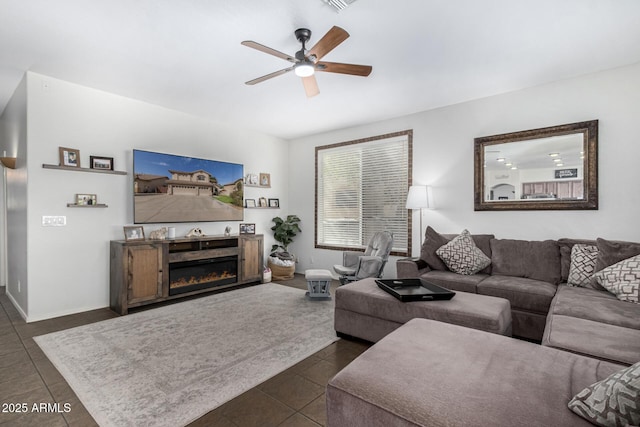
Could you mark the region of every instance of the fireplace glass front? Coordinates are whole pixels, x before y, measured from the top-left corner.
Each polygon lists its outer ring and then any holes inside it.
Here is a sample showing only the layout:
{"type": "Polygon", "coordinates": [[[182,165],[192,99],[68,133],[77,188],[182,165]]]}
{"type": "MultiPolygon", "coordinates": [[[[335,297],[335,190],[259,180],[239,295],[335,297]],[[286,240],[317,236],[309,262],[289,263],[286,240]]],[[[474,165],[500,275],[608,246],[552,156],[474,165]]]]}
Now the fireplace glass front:
{"type": "Polygon", "coordinates": [[[169,295],[174,295],[209,288],[235,283],[237,282],[238,259],[237,256],[228,256],[190,261],[178,262],[169,264],[169,295]]]}

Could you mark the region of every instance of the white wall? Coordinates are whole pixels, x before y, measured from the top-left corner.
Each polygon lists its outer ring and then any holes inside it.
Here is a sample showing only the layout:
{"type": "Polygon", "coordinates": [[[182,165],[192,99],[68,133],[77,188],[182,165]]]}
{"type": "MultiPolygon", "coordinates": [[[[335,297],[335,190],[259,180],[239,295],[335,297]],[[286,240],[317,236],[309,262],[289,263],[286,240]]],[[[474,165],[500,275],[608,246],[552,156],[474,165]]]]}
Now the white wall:
{"type": "Polygon", "coordinates": [[[9,157],[17,157],[16,169],[3,168],[4,192],[2,200],[2,210],[5,217],[7,229],[2,231],[2,242],[6,244],[6,264],[1,267],[8,270],[2,272],[3,282],[6,276],[6,292],[23,316],[27,313],[28,303],[28,291],[25,285],[27,281],[27,251],[26,238],[27,234],[26,207],[27,176],[26,169],[27,134],[27,80],[25,76],[21,81],[8,104],[0,117],[0,155],[5,153],[9,157]]]}
{"type": "MultiPolygon", "coordinates": [[[[640,182],[640,168],[636,165],[640,155],[640,144],[637,125],[640,114],[640,63],[632,66],[602,72],[514,92],[459,104],[376,123],[297,139],[290,142],[292,163],[290,171],[290,207],[302,220],[303,233],[292,246],[300,258],[298,272],[308,268],[325,268],[342,261],[339,251],[314,250],[314,147],[408,129],[414,129],[414,184],[432,184],[436,210],[425,211],[423,222],[441,232],[456,233],[467,227],[472,233],[494,233],[496,237],[534,240],[565,237],[614,239],[640,241],[640,229],[635,224],[640,213],[640,195],[636,183],[640,182]],[[473,151],[474,138],[588,120],[599,119],[599,211],[544,211],[474,212],[473,151]]],[[[419,254],[419,228],[414,225],[413,254],[419,254]]],[[[393,261],[385,271],[385,276],[394,277],[395,269],[393,261]]],[[[419,224],[417,211],[413,217],[413,224],[419,224]]]]}
{"type": "MultiPolygon", "coordinates": [[[[243,129],[235,129],[222,124],[119,96],[29,72],[27,76],[28,100],[28,196],[19,203],[29,205],[25,216],[28,230],[27,255],[28,284],[22,284],[22,292],[28,292],[28,303],[23,306],[28,322],[108,306],[109,302],[109,240],[123,238],[122,226],[133,222],[132,189],[132,152],[134,148],[245,164],[245,172],[266,172],[271,174],[272,189],[246,189],[247,197],[273,197],[281,199],[281,210],[245,210],[245,222],[256,223],[256,232],[265,234],[265,247],[269,249],[273,241],[270,229],[272,216],[286,214],[288,185],[286,172],[288,164],[288,145],[286,141],[243,129]],[[58,146],[80,149],[81,166],[88,167],[90,155],[114,157],[114,169],[128,171],[126,176],[43,169],[42,164],[58,164],[58,146]],[[108,208],[85,209],[69,208],[65,204],[74,202],[75,193],[96,193],[99,203],[106,203],[108,208]],[[64,215],[67,219],[67,227],[41,227],[42,215],[64,215]]],[[[191,227],[198,226],[208,235],[223,234],[225,226],[230,225],[236,234],[239,222],[176,223],[177,236],[184,235],[191,227]]],[[[164,224],[145,225],[146,234],[164,224]]],[[[20,244],[20,235],[17,242],[10,238],[9,244],[20,244]]]]}

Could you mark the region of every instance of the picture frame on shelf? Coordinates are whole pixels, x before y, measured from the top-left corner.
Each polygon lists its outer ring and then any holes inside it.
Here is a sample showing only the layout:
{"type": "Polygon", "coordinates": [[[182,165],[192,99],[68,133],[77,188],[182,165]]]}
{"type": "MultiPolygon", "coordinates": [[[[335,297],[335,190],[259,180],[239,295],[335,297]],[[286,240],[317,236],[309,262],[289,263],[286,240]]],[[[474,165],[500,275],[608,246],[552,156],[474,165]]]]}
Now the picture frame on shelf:
{"type": "Polygon", "coordinates": [[[268,207],[267,199],[264,197],[260,197],[259,200],[259,207],[268,207]]]}
{"type": "Polygon", "coordinates": [[[245,207],[248,208],[254,208],[256,207],[256,203],[255,199],[245,199],[245,207]]]}
{"type": "Polygon", "coordinates": [[[241,223],[239,226],[239,234],[255,234],[255,223],[241,223]]]}
{"type": "Polygon", "coordinates": [[[59,147],[59,166],[73,167],[80,168],[80,152],[78,149],[74,149],[65,147],[59,147]]]}
{"type": "Polygon", "coordinates": [[[268,202],[269,207],[275,208],[279,208],[279,199],[275,198],[270,198],[269,197],[268,202]]]}
{"type": "Polygon", "coordinates": [[[95,194],[76,194],[75,200],[75,204],[81,206],[86,206],[97,205],[97,195],[95,194]]]}
{"type": "Polygon", "coordinates": [[[259,183],[259,178],[257,174],[250,173],[246,175],[245,180],[245,184],[250,185],[256,185],[256,187],[259,183]]]}
{"type": "Polygon", "coordinates": [[[127,241],[145,240],[144,229],[142,226],[124,226],[123,229],[126,242],[127,241]]]}
{"type": "Polygon", "coordinates": [[[260,178],[259,176],[260,182],[259,180],[259,185],[265,187],[271,187],[270,174],[266,173],[260,173],[260,178]]]}
{"type": "Polygon", "coordinates": [[[90,168],[100,170],[107,170],[114,171],[114,162],[113,157],[109,157],[95,156],[91,155],[90,158],[90,168]]]}

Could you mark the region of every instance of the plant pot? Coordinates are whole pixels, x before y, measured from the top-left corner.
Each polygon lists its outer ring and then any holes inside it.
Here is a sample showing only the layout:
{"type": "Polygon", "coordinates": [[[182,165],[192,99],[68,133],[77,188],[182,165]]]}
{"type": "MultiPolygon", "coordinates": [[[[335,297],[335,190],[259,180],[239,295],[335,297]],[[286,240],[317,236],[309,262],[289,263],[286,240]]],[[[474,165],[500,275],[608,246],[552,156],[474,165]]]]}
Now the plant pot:
{"type": "Polygon", "coordinates": [[[282,266],[273,264],[268,260],[268,266],[271,270],[272,274],[272,280],[277,281],[289,280],[293,279],[295,271],[295,265],[289,266],[282,266]]]}

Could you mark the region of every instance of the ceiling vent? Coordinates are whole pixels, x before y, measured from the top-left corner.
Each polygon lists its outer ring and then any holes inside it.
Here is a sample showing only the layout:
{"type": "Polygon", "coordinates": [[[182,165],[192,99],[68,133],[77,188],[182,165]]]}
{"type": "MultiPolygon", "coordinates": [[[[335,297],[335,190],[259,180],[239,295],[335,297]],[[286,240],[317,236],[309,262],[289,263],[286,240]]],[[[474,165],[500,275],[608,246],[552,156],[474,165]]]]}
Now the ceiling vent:
{"type": "Polygon", "coordinates": [[[333,7],[338,11],[341,11],[345,9],[357,0],[322,0],[326,3],[333,7]]]}

